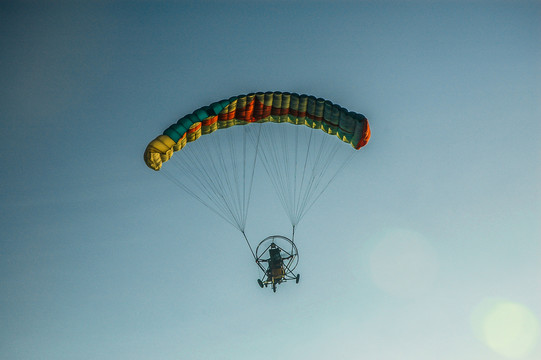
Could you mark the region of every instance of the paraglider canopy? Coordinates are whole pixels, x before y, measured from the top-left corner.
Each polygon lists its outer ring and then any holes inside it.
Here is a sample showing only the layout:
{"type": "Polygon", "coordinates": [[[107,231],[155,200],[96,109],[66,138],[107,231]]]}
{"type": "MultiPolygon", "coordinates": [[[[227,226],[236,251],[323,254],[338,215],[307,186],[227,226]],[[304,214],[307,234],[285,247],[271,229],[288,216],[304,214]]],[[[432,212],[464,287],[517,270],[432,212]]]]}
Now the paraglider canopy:
{"type": "Polygon", "coordinates": [[[256,159],[263,165],[293,226],[297,225],[303,217],[357,150],[366,145],[370,138],[370,127],[364,115],[350,111],[325,99],[285,92],[260,92],[236,96],[213,103],[184,116],[149,143],[144,153],[144,160],[148,167],[157,171],[178,152],[176,166],[163,167],[166,176],[191,195],[241,231],[245,229],[256,159]]]}

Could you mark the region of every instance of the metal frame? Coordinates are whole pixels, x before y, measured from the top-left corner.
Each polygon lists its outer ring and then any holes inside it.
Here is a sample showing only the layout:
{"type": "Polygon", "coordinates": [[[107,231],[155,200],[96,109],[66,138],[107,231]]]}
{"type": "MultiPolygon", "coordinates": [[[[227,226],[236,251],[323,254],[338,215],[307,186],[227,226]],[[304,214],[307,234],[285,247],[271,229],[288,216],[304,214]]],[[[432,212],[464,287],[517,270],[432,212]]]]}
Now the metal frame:
{"type": "Polygon", "coordinates": [[[289,280],[294,280],[298,283],[300,275],[293,272],[297,266],[299,261],[297,248],[293,241],[286,237],[278,235],[274,235],[266,238],[259,243],[256,249],[255,256],[255,260],[263,274],[261,278],[257,280],[261,287],[267,287],[270,283],[274,292],[276,291],[276,285],[289,280]],[[262,263],[266,263],[267,259],[263,260],[263,256],[269,252],[273,245],[286,255],[285,259],[283,263],[284,274],[280,279],[276,280],[268,274],[267,269],[262,263]],[[289,251],[285,249],[286,247],[291,249],[289,251]]]}

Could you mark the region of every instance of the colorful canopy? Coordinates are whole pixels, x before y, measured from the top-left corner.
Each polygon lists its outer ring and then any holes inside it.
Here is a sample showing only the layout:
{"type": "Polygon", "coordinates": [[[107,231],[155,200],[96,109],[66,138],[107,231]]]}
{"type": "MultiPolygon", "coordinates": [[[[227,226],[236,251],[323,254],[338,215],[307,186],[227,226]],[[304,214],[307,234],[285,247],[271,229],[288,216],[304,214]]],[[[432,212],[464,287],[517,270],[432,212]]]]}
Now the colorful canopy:
{"type": "Polygon", "coordinates": [[[308,95],[283,92],[259,92],[246,95],[240,95],[205,106],[182,118],[165,130],[163,134],[151,141],[145,150],[144,159],[148,167],[157,171],[161,168],[162,164],[171,158],[173,152],[181,149],[189,142],[195,141],[202,135],[209,134],[219,129],[228,128],[232,126],[266,122],[287,123],[298,125],[304,125],[314,129],[320,129],[331,135],[335,135],[343,141],[352,145],[355,149],[359,149],[367,143],[370,137],[370,129],[367,119],[363,115],[349,111],[327,100],[308,95]]]}

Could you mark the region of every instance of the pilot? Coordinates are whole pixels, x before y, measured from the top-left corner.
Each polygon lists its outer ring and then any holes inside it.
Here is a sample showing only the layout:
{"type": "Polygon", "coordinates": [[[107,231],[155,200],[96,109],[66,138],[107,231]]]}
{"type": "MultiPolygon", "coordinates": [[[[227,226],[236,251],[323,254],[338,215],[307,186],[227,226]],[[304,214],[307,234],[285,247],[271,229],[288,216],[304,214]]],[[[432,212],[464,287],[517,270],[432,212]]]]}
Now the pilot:
{"type": "Polygon", "coordinates": [[[268,281],[281,282],[285,275],[284,264],[284,260],[290,259],[290,256],[284,259],[281,254],[281,249],[274,244],[271,244],[271,248],[269,249],[269,253],[270,257],[266,260],[269,264],[267,272],[268,281]]]}

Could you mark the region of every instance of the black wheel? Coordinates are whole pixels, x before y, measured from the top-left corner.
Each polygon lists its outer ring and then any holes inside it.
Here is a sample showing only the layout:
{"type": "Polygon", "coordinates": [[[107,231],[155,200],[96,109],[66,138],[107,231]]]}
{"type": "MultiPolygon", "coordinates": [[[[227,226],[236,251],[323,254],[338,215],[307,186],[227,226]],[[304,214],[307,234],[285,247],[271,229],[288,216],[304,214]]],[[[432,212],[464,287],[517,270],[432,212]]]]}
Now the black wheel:
{"type": "Polygon", "coordinates": [[[272,286],[273,289],[273,292],[276,292],[276,284],[273,284],[273,288],[272,286]]]}
{"type": "Polygon", "coordinates": [[[300,274],[297,274],[296,279],[295,280],[298,285],[300,278],[300,274]]]}
{"type": "Polygon", "coordinates": [[[260,287],[263,288],[264,286],[263,282],[259,279],[257,281],[260,287]]]}

